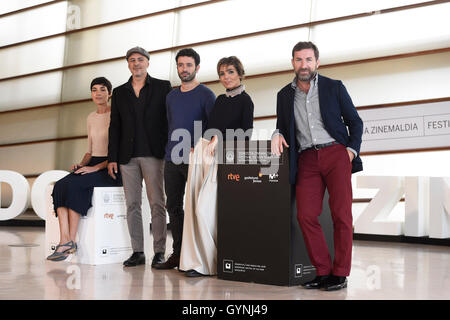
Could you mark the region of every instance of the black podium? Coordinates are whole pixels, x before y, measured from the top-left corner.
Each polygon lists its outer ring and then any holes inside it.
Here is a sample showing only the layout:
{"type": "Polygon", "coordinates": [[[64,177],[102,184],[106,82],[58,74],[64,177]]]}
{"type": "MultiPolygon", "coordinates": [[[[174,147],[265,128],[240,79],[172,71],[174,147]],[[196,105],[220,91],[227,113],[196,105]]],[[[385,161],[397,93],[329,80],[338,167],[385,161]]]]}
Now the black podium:
{"type": "MultiPolygon", "coordinates": [[[[219,164],[218,173],[218,222],[217,245],[218,250],[217,263],[218,278],[228,280],[287,286],[297,285],[313,279],[315,275],[315,268],[312,266],[305,247],[302,234],[296,218],[295,195],[295,188],[289,184],[289,174],[288,153],[284,152],[280,158],[271,155],[270,148],[270,141],[258,141],[259,145],[257,149],[247,141],[244,146],[224,147],[223,154],[224,164],[219,164]],[[266,175],[263,168],[269,168],[269,159],[279,161],[278,172],[266,175]]],[[[333,247],[332,223],[328,203],[328,194],[325,194],[322,213],[319,220],[322,226],[332,258],[334,254],[333,247]]]]}

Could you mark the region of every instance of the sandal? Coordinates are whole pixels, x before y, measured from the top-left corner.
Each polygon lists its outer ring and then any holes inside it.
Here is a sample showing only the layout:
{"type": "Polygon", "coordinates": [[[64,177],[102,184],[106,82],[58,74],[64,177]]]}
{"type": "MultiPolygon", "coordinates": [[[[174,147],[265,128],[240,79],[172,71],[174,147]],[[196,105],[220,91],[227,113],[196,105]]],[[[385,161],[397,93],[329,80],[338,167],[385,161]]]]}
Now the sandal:
{"type": "Polygon", "coordinates": [[[70,248],[63,251],[65,253],[73,254],[74,253],[77,251],[77,245],[74,241],[70,241],[65,244],[61,246],[71,247],[70,248]]]}
{"type": "Polygon", "coordinates": [[[47,259],[47,260],[54,261],[61,261],[65,260],[68,256],[69,254],[62,252],[56,252],[55,250],[55,252],[48,256],[47,259]]]}
{"type": "Polygon", "coordinates": [[[68,255],[76,252],[77,248],[76,242],[70,241],[65,244],[59,245],[57,245],[57,246],[52,254],[47,257],[47,260],[56,261],[61,261],[66,259],[68,255]],[[69,247],[69,248],[61,252],[57,252],[57,250],[61,247],[69,247]]]}

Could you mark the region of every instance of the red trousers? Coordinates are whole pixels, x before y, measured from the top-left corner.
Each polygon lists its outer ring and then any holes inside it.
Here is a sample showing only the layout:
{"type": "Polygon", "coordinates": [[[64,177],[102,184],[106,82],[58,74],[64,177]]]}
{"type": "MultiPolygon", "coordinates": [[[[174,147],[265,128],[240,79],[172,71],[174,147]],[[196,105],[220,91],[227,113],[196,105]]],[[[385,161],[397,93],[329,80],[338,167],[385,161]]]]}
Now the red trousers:
{"type": "Polygon", "coordinates": [[[307,250],[312,263],[316,270],[316,275],[325,275],[332,274],[338,276],[349,276],[351,267],[352,243],[353,236],[352,223],[352,210],[351,163],[345,146],[338,144],[318,150],[312,149],[301,152],[298,162],[298,174],[296,186],[297,218],[302,231],[307,250]],[[329,204],[333,222],[335,255],[332,262],[323,232],[318,219],[322,211],[322,206],[325,188],[329,191],[329,204]]]}

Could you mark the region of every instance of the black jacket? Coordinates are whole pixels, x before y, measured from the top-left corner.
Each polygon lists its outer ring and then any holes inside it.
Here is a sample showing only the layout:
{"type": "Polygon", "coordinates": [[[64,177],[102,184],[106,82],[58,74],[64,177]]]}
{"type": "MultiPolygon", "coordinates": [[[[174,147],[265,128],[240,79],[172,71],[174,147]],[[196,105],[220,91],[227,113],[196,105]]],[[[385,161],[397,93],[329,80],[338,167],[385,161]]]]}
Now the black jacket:
{"type": "MultiPolygon", "coordinates": [[[[131,76],[128,82],[114,89],[112,94],[111,117],[109,131],[108,158],[108,162],[117,162],[120,164],[125,164],[129,162],[133,153],[134,139],[139,139],[139,137],[135,137],[134,118],[134,109],[130,101],[134,98],[135,93],[131,85],[131,76]]],[[[153,156],[163,160],[168,137],[168,124],[166,110],[166,95],[170,92],[172,88],[169,81],[156,79],[148,75],[146,80],[149,87],[147,94],[147,103],[144,113],[144,122],[150,150],[153,156]]]]}
{"type": "MultiPolygon", "coordinates": [[[[352,160],[352,173],[357,172],[362,170],[362,162],[359,155],[363,132],[363,123],[345,87],[341,81],[332,79],[319,75],[318,83],[319,89],[319,103],[322,118],[325,128],[331,137],[341,144],[355,150],[359,154],[352,160]]],[[[295,92],[290,83],[278,92],[277,99],[277,122],[276,127],[283,136],[289,146],[290,160],[290,181],[292,185],[296,183],[298,152],[300,147],[297,144],[295,135],[296,129],[294,111],[294,104],[295,92]]]]}

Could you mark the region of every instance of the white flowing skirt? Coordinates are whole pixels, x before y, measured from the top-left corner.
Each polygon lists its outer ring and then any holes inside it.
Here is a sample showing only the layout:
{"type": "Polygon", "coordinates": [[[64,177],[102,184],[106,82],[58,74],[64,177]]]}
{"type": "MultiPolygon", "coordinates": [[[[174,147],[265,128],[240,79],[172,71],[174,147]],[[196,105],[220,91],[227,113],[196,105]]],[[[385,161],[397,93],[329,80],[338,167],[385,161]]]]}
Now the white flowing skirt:
{"type": "Polygon", "coordinates": [[[213,275],[217,274],[217,171],[218,165],[215,157],[209,154],[207,148],[209,141],[202,138],[196,145],[193,152],[190,156],[190,162],[188,172],[184,224],[180,262],[180,269],[186,271],[193,269],[202,274],[209,275],[213,275]]]}

